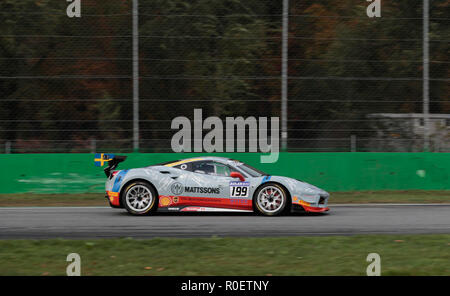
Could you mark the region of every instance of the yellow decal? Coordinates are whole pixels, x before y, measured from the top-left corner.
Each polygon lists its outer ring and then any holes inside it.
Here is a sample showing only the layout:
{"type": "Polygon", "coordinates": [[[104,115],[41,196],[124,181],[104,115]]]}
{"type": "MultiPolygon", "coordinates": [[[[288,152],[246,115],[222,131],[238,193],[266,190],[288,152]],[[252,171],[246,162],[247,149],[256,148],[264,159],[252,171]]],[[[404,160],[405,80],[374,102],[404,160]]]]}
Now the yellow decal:
{"type": "Polygon", "coordinates": [[[192,159],[184,160],[172,163],[167,164],[164,166],[172,167],[180,164],[192,162],[201,160],[205,160],[202,158],[196,158],[192,159]]]}
{"type": "Polygon", "coordinates": [[[171,204],[172,203],[170,198],[166,196],[162,197],[161,197],[160,201],[160,205],[163,206],[167,206],[171,204]]]}
{"type": "Polygon", "coordinates": [[[306,202],[302,200],[299,200],[299,204],[301,205],[310,206],[310,203],[306,202]]]}

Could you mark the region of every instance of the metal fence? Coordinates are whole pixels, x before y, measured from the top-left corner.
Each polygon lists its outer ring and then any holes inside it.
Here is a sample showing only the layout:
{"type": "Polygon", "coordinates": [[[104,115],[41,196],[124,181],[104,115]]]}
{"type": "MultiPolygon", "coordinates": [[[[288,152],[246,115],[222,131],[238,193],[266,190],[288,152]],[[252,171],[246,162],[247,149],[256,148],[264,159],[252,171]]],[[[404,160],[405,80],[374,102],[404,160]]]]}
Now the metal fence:
{"type": "Polygon", "coordinates": [[[171,152],[171,138],[176,131],[171,129],[171,121],[178,116],[193,117],[194,109],[202,108],[204,117],[217,116],[223,119],[228,116],[281,117],[281,121],[286,120],[287,151],[450,151],[450,101],[449,97],[450,1],[431,1],[429,13],[424,13],[422,1],[399,0],[394,3],[381,2],[381,17],[369,18],[366,14],[368,2],[360,0],[318,1],[230,1],[224,0],[202,1],[141,1],[133,13],[133,1],[113,0],[107,1],[81,0],[81,17],[69,18],[66,13],[67,3],[55,0],[39,1],[24,0],[19,3],[0,2],[0,148],[5,153],[68,152],[132,152],[137,145],[133,145],[133,134],[137,135],[139,152],[171,152]],[[285,112],[282,112],[282,81],[286,81],[285,112]],[[283,80],[283,38],[285,42],[286,74],[283,80]],[[137,30],[133,30],[133,16],[138,18],[137,30]],[[287,25],[283,35],[283,14],[287,25]]]}

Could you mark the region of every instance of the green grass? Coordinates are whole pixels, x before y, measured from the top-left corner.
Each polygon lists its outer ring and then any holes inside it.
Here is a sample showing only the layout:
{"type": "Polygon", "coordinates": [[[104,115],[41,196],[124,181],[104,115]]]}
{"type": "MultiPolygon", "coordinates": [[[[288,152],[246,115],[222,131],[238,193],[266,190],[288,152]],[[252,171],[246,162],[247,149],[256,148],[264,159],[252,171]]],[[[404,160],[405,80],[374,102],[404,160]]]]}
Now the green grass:
{"type": "Polygon", "coordinates": [[[450,275],[450,235],[360,235],[354,236],[263,238],[197,238],[189,239],[159,238],[147,240],[123,239],[97,240],[0,240],[0,275],[64,275],[67,265],[66,258],[69,253],[80,253],[82,275],[275,275],[365,275],[368,264],[365,259],[369,253],[378,253],[381,257],[381,275],[450,275]]]}
{"type": "MultiPolygon", "coordinates": [[[[345,192],[331,192],[330,204],[337,203],[450,203],[450,190],[444,191],[432,191],[411,190],[407,191],[377,191],[345,192]]],[[[0,194],[0,206],[103,206],[108,205],[103,193],[73,194],[33,194],[0,194]]]]}
{"type": "Polygon", "coordinates": [[[107,205],[107,201],[104,193],[96,193],[74,194],[39,194],[28,193],[24,194],[0,194],[0,206],[103,206],[107,205]]]}
{"type": "Polygon", "coordinates": [[[405,190],[403,191],[373,191],[335,192],[331,194],[330,203],[450,203],[450,190],[441,191],[409,190],[405,190]]]}

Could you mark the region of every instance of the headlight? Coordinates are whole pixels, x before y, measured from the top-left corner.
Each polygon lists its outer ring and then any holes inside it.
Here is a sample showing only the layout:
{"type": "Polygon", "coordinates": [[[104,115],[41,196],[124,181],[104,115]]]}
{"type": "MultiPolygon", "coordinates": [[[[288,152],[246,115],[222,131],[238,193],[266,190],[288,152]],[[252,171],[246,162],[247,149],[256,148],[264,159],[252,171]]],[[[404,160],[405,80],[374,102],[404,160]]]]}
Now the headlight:
{"type": "Polygon", "coordinates": [[[313,194],[317,193],[317,190],[316,190],[308,187],[304,189],[305,194],[306,193],[313,194]]]}

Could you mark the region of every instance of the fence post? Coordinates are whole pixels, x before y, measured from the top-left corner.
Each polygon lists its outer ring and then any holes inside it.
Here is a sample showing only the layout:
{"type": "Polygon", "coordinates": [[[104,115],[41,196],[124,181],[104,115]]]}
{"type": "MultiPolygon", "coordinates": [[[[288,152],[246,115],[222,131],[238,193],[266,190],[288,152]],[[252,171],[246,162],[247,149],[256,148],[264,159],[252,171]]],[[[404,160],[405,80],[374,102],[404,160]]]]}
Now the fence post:
{"type": "Polygon", "coordinates": [[[96,153],[96,139],[91,139],[91,144],[90,142],[91,149],[91,153],[96,153]]]}
{"type": "Polygon", "coordinates": [[[282,151],[287,151],[287,141],[288,137],[287,124],[288,116],[287,105],[288,83],[288,28],[289,6],[289,0],[283,0],[282,28],[282,70],[281,103],[281,133],[282,151]]]}
{"type": "Polygon", "coordinates": [[[423,150],[426,152],[430,150],[429,135],[430,131],[429,116],[429,35],[429,0],[423,0],[423,108],[424,130],[424,146],[423,150]]]}
{"type": "Polygon", "coordinates": [[[351,150],[351,152],[356,152],[356,135],[352,134],[350,138],[351,150]]]}
{"type": "Polygon", "coordinates": [[[132,26],[133,31],[132,35],[133,55],[133,152],[139,152],[139,39],[138,22],[139,18],[138,9],[138,0],[133,0],[132,17],[132,26]]]}
{"type": "Polygon", "coordinates": [[[7,141],[6,143],[5,141],[5,152],[6,154],[10,154],[11,152],[11,141],[7,141]]]}

